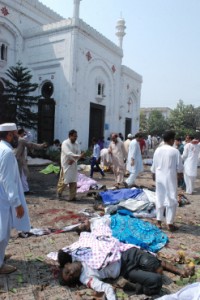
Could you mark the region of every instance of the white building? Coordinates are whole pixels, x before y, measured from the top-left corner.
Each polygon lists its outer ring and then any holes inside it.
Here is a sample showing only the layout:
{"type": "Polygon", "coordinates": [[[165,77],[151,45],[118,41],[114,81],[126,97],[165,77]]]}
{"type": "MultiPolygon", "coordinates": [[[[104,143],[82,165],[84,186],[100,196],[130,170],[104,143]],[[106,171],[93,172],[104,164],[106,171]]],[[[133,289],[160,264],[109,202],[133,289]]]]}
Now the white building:
{"type": "Polygon", "coordinates": [[[148,120],[149,118],[149,117],[152,111],[156,111],[155,110],[160,112],[166,120],[169,117],[170,113],[172,110],[170,108],[166,107],[148,107],[146,108],[141,108],[140,111],[142,113],[145,115],[148,120]]]}
{"type": "Polygon", "coordinates": [[[69,130],[75,128],[78,132],[78,138],[82,149],[86,149],[91,138],[103,136],[107,138],[111,132],[136,133],[139,127],[140,98],[142,81],[142,77],[134,71],[122,64],[123,53],[122,43],[125,32],[125,23],[123,19],[118,20],[116,28],[116,34],[119,40],[119,46],[116,45],[79,18],[79,10],[80,0],[74,0],[74,10],[72,18],[65,19],[41,3],[37,0],[0,0],[0,45],[1,49],[0,66],[0,80],[5,77],[5,71],[10,66],[14,66],[19,60],[25,66],[32,70],[33,77],[32,81],[39,84],[37,95],[42,94],[39,104],[38,111],[39,118],[38,125],[38,140],[52,141],[55,137],[62,141],[66,138],[69,130]]]}

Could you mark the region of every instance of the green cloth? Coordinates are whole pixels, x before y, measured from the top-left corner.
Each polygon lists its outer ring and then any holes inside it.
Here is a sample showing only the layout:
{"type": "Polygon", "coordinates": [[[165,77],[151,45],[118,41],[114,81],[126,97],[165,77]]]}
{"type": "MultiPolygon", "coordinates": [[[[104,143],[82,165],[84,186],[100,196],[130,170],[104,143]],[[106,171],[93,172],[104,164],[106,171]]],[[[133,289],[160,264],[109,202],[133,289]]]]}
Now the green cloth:
{"type": "Polygon", "coordinates": [[[60,167],[58,166],[56,166],[52,164],[49,165],[44,169],[40,171],[40,173],[47,174],[54,173],[58,174],[60,171],[60,167]]]}

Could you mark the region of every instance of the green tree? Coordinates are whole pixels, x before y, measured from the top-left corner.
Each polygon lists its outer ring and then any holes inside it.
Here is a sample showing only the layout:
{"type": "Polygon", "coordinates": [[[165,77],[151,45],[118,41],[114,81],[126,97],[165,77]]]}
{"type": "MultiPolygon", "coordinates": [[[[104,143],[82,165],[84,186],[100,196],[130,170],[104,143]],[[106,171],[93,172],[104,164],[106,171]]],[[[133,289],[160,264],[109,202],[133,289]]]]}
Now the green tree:
{"type": "Polygon", "coordinates": [[[198,107],[197,109],[192,105],[185,105],[183,101],[179,100],[175,109],[171,111],[169,118],[170,127],[175,130],[176,134],[182,136],[184,136],[188,134],[195,134],[198,127],[199,122],[200,110],[198,107]]]}
{"type": "Polygon", "coordinates": [[[162,135],[164,131],[168,129],[168,122],[162,114],[161,112],[155,109],[156,110],[152,110],[149,116],[148,123],[148,129],[149,133],[153,135],[157,135],[161,136],[162,135]]]}
{"type": "Polygon", "coordinates": [[[38,99],[39,101],[40,96],[33,96],[33,92],[38,88],[38,84],[30,82],[32,78],[31,71],[27,68],[22,66],[22,62],[18,62],[15,66],[11,66],[6,72],[7,78],[9,79],[4,79],[5,87],[5,93],[8,99],[9,103],[16,106],[16,122],[19,127],[33,128],[37,129],[37,113],[33,111],[33,107],[38,104],[38,99]]]}
{"type": "Polygon", "coordinates": [[[147,132],[148,132],[148,121],[145,114],[142,112],[140,112],[140,131],[144,133],[147,132]]]}

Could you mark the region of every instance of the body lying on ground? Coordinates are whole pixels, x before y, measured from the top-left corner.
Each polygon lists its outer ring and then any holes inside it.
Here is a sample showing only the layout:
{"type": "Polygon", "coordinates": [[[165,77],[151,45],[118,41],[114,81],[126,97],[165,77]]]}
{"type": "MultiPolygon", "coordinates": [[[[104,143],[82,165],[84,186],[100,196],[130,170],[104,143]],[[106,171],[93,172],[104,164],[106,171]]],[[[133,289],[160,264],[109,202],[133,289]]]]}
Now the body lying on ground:
{"type": "Polygon", "coordinates": [[[90,223],[82,224],[80,229],[85,230],[91,230],[91,232],[82,232],[78,241],[63,250],[60,250],[57,257],[60,265],[60,273],[59,280],[62,285],[69,285],[78,281],[93,289],[98,292],[104,292],[108,300],[112,300],[117,299],[113,288],[110,284],[103,282],[104,279],[109,278],[115,279],[122,276],[129,281],[135,283],[135,290],[137,294],[142,293],[149,295],[159,294],[162,286],[162,272],[164,268],[182,276],[187,276],[195,270],[181,270],[173,266],[167,262],[161,261],[153,254],[142,250],[138,247],[128,244],[124,244],[112,236],[109,221],[103,218],[93,218],[90,223]]]}

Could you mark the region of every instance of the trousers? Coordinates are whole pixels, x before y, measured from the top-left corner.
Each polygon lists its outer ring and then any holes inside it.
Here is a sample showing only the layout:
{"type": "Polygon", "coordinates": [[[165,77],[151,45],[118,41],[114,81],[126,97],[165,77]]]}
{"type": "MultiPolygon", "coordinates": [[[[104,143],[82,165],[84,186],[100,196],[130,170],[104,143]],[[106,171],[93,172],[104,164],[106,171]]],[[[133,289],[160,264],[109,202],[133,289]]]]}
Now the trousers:
{"type": "Polygon", "coordinates": [[[158,294],[162,287],[162,275],[155,271],[161,266],[161,262],[153,255],[147,252],[141,250],[137,248],[131,248],[126,251],[122,253],[121,262],[121,276],[130,281],[137,284],[141,285],[142,291],[140,291],[147,295],[151,295],[158,294]]]}
{"type": "MultiPolygon", "coordinates": [[[[63,169],[61,168],[59,179],[57,186],[57,193],[61,195],[65,188],[66,188],[67,184],[64,183],[64,178],[63,169]]],[[[73,182],[69,183],[69,200],[73,200],[76,196],[77,187],[77,183],[76,182],[73,182]]]]}

